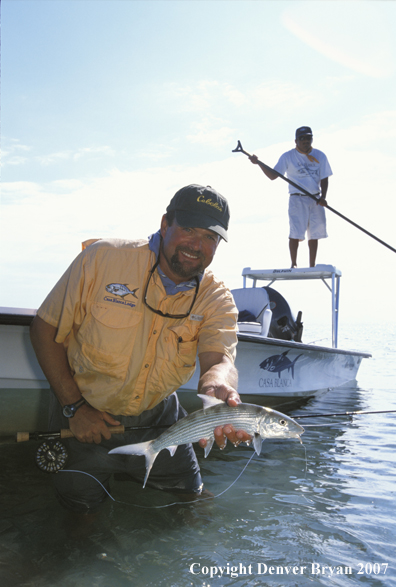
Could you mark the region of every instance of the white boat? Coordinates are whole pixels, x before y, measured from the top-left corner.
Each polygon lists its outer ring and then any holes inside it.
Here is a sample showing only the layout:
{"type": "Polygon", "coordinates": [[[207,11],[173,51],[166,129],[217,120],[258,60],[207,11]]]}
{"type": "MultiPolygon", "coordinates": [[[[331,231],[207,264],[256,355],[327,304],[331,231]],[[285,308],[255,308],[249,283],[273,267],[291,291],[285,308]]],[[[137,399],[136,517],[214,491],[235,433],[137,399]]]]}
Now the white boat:
{"type": "MultiPolygon", "coordinates": [[[[240,320],[247,316],[247,321],[238,322],[238,340],[236,364],[239,374],[239,392],[244,400],[279,407],[294,401],[328,391],[334,388],[356,385],[356,376],[363,358],[372,357],[369,353],[338,348],[338,325],[341,271],[330,265],[318,265],[312,268],[253,270],[249,267],[242,270],[243,288],[232,290],[239,313],[240,320]],[[331,292],[332,342],[330,347],[302,343],[301,312],[295,320],[285,299],[271,286],[275,281],[289,281],[304,280],[321,280],[331,292]],[[263,287],[258,287],[259,282],[267,284],[263,287]]],[[[195,393],[198,384],[199,368],[194,376],[180,391],[195,393]]]]}
{"type": "Polygon", "coordinates": [[[48,425],[48,409],[49,385],[38,363],[30,341],[29,332],[29,326],[36,312],[32,309],[10,308],[0,307],[0,436],[13,434],[18,431],[25,431],[46,430],[48,425]]]}
{"type": "MultiPolygon", "coordinates": [[[[355,382],[362,359],[372,356],[367,353],[337,348],[340,271],[329,265],[319,265],[313,268],[261,270],[243,269],[243,288],[232,291],[242,319],[245,311],[253,317],[238,323],[238,341],[236,365],[239,373],[239,390],[243,400],[266,405],[280,407],[294,401],[355,382]],[[331,291],[332,347],[301,343],[302,323],[299,317],[295,321],[285,299],[270,286],[277,280],[306,280],[311,279],[322,280],[331,291]],[[270,283],[265,287],[256,287],[259,281],[270,283]],[[249,279],[253,287],[247,287],[249,279]]],[[[29,325],[37,311],[17,308],[0,308],[0,436],[22,431],[46,430],[47,424],[49,385],[38,363],[29,339],[29,325]]],[[[196,396],[199,374],[199,365],[192,379],[179,390],[182,403],[188,410],[202,406],[196,396]]]]}

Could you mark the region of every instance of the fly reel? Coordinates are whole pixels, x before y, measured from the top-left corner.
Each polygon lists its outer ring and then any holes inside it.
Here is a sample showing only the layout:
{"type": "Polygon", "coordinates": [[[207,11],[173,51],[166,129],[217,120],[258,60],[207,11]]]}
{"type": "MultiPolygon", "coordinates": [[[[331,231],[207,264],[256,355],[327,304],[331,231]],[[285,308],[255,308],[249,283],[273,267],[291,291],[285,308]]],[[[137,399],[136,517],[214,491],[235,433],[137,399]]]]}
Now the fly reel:
{"type": "Polygon", "coordinates": [[[35,461],[39,469],[47,473],[55,473],[60,470],[63,469],[67,461],[68,455],[66,448],[59,440],[53,440],[49,439],[41,443],[37,449],[35,459],[35,461]]]}

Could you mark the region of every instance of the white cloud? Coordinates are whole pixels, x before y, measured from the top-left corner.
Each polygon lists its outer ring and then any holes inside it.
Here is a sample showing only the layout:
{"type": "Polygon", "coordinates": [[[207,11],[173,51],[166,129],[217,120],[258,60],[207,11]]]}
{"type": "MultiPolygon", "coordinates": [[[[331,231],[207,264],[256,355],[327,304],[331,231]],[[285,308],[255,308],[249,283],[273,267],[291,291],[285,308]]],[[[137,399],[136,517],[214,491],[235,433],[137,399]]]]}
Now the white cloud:
{"type": "Polygon", "coordinates": [[[42,187],[37,183],[25,181],[18,181],[14,182],[3,182],[1,187],[2,199],[2,205],[23,203],[29,199],[35,200],[42,192],[42,187]]]}
{"type": "Polygon", "coordinates": [[[168,144],[155,144],[150,147],[146,146],[142,149],[139,150],[139,156],[140,158],[149,160],[153,162],[160,161],[167,158],[173,156],[176,150],[176,146],[168,144]]]}
{"type": "Polygon", "coordinates": [[[193,85],[184,86],[173,84],[167,85],[167,92],[172,94],[172,99],[177,106],[178,111],[191,111],[207,115],[214,111],[226,111],[226,104],[238,108],[243,106],[261,110],[269,108],[283,108],[285,103],[294,109],[313,103],[317,100],[319,92],[307,92],[304,86],[290,82],[272,79],[265,82],[261,82],[255,85],[250,85],[242,89],[228,83],[223,83],[213,80],[202,80],[193,85]]]}
{"type": "Polygon", "coordinates": [[[5,140],[5,145],[2,150],[2,165],[20,165],[34,161],[43,166],[49,166],[64,161],[72,160],[77,161],[85,158],[91,160],[102,156],[109,157],[115,157],[116,153],[115,150],[108,146],[84,147],[79,148],[77,151],[67,150],[39,155],[34,153],[31,146],[22,145],[16,140],[5,140]],[[29,152],[29,158],[27,155],[29,152]]]}
{"type": "Polygon", "coordinates": [[[245,93],[229,84],[226,84],[223,89],[224,95],[229,101],[229,102],[238,107],[247,104],[247,97],[245,93]]]}
{"type": "MultiPolygon", "coordinates": [[[[67,266],[80,250],[80,243],[86,239],[99,237],[144,238],[159,227],[160,219],[170,199],[179,188],[190,183],[210,184],[228,198],[231,210],[230,242],[221,244],[212,267],[213,271],[231,287],[242,286],[241,270],[247,265],[256,268],[289,267],[287,204],[287,186],[281,179],[271,183],[243,154],[234,153],[225,159],[208,164],[154,167],[138,171],[121,171],[116,168],[93,180],[63,180],[42,185],[30,182],[16,182],[2,186],[7,205],[2,205],[1,224],[2,283],[14,285],[1,292],[0,305],[34,307],[39,304],[67,266]]],[[[386,136],[393,145],[396,128],[396,112],[385,112],[366,117],[354,126],[341,131],[333,128],[323,129],[315,135],[315,145],[328,154],[334,173],[330,181],[329,202],[331,206],[394,247],[393,193],[396,153],[384,145],[386,136]]],[[[395,277],[389,271],[389,263],[394,264],[394,253],[328,211],[329,238],[319,243],[318,262],[338,265],[343,272],[342,315],[359,319],[360,312],[372,307],[375,286],[367,281],[365,273],[375,268],[378,283],[387,283],[381,289],[381,309],[393,308],[395,277]]],[[[278,143],[256,151],[263,161],[274,161],[289,145],[278,143]]],[[[309,249],[305,242],[300,245],[299,258],[300,266],[306,265],[309,249]]],[[[326,311],[318,304],[303,311],[309,324],[309,313],[326,311]]],[[[203,136],[211,131],[210,120],[208,127],[202,130],[203,136]]]]}
{"type": "Polygon", "coordinates": [[[117,154],[113,149],[108,146],[100,146],[98,147],[82,147],[75,151],[69,150],[46,154],[44,155],[36,156],[36,160],[42,165],[47,166],[58,163],[60,161],[74,160],[75,161],[85,158],[91,160],[102,156],[113,157],[117,154]]]}
{"type": "Polygon", "coordinates": [[[166,84],[161,95],[167,95],[169,100],[177,104],[177,110],[185,112],[205,112],[211,108],[213,101],[221,89],[221,84],[214,80],[200,80],[195,84],[183,85],[174,83],[166,84]]]}
{"type": "Polygon", "coordinates": [[[282,13],[282,21],[285,27],[302,41],[326,57],[354,71],[373,78],[383,78],[390,77],[394,72],[395,68],[394,57],[392,53],[392,33],[389,20],[383,10],[380,2],[344,1],[328,1],[314,2],[305,0],[293,3],[282,13]]]}
{"type": "Polygon", "coordinates": [[[28,157],[18,156],[11,156],[8,154],[3,152],[2,161],[3,159],[3,165],[14,166],[19,166],[24,164],[28,161],[28,157]]]}
{"type": "Polygon", "coordinates": [[[258,85],[249,92],[248,99],[253,106],[259,109],[276,109],[283,108],[286,103],[288,107],[288,111],[299,109],[303,106],[307,106],[311,103],[314,104],[317,99],[317,92],[307,92],[305,88],[293,83],[274,80],[258,85]]]}
{"type": "Polygon", "coordinates": [[[51,153],[39,156],[36,157],[36,159],[40,164],[44,166],[48,166],[58,162],[62,160],[67,160],[71,158],[72,156],[72,152],[70,151],[62,151],[64,152],[59,152],[51,153]]]}
{"type": "Polygon", "coordinates": [[[214,146],[216,147],[230,144],[230,143],[235,135],[235,129],[229,127],[221,120],[208,117],[192,125],[192,133],[187,136],[188,140],[193,143],[199,143],[214,146]]]}
{"type": "Polygon", "coordinates": [[[102,146],[98,147],[88,147],[77,149],[79,150],[72,155],[74,160],[80,159],[85,157],[94,158],[98,155],[100,156],[104,155],[107,157],[113,157],[117,154],[113,149],[108,146],[102,146]]]}
{"type": "Polygon", "coordinates": [[[2,155],[2,165],[10,165],[15,166],[23,164],[27,161],[27,156],[25,156],[31,149],[29,146],[20,144],[18,140],[14,139],[8,140],[7,138],[3,138],[2,155]]]}

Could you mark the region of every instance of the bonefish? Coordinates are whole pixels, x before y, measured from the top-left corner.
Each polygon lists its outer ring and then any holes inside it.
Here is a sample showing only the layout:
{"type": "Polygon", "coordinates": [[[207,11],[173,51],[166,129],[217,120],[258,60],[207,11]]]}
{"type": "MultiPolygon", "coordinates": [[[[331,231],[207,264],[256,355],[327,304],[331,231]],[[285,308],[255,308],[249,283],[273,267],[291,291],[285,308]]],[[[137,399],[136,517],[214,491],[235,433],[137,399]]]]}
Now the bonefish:
{"type": "Polygon", "coordinates": [[[253,445],[257,455],[261,452],[263,438],[299,438],[305,429],[292,419],[285,415],[269,408],[251,404],[240,403],[235,407],[228,406],[224,401],[205,395],[199,395],[203,402],[203,409],[194,412],[174,424],[157,438],[146,442],[121,446],[111,450],[108,454],[144,455],[146,460],[146,473],[143,485],[145,487],[150,471],[159,452],[166,448],[173,457],[178,445],[197,442],[201,439],[207,439],[207,444],[204,450],[205,458],[210,453],[214,440],[214,428],[231,423],[238,430],[246,430],[253,438],[253,445]]]}

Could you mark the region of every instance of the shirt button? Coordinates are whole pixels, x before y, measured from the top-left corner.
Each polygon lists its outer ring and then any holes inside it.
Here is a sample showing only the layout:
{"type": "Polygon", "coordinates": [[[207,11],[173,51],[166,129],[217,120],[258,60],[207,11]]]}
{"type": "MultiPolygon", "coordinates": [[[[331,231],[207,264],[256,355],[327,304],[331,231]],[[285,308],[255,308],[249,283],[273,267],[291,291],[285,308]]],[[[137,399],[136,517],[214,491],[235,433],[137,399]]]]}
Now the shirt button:
{"type": "Polygon", "coordinates": [[[149,364],[145,364],[145,368],[148,368],[149,366],[149,364]]]}
{"type": "Polygon", "coordinates": [[[141,396],[137,395],[136,394],[135,399],[140,399],[140,397],[141,396]]]}
{"type": "Polygon", "coordinates": [[[154,329],[153,334],[156,334],[158,332],[155,330],[154,329]]]}

